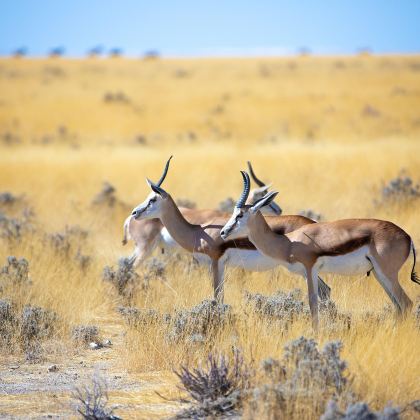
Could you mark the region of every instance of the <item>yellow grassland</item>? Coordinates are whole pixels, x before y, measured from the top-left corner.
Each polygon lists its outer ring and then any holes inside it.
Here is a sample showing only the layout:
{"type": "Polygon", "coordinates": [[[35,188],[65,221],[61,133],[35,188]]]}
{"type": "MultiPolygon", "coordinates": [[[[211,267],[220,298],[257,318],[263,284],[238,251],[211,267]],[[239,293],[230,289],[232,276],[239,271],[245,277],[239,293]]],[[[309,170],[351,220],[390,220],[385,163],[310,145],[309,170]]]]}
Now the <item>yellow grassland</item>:
{"type": "MultiPolygon", "coordinates": [[[[22,305],[28,302],[52,309],[61,317],[61,344],[50,351],[48,361],[60,363],[80,355],[68,339],[72,325],[92,322],[122,338],[112,351],[112,367],[128,377],[144,379],[153,372],[162,377],[161,393],[176,395],[175,380],[170,372],[181,363],[196,363],[214,349],[229,352],[233,345],[241,349],[247,361],[257,364],[266,357],[281,357],[283,344],[302,335],[313,337],[310,325],[302,319],[285,332],[249,311],[244,302],[244,290],[271,295],[279,289],[305,288],[304,280],[281,269],[271,273],[245,273],[227,270],[225,301],[233,307],[238,320],[204,346],[167,343],[161,330],[150,327],[139,330],[128,329],[115,309],[121,302],[111,287],[101,280],[103,266],[116,264],[118,257],[130,254],[132,245],[121,247],[122,223],[132,207],[144,199],[148,191],[144,178],[158,179],[166,157],[175,154],[164,188],[175,198],[188,198],[203,208],[212,208],[228,196],[237,197],[242,189],[239,172],[250,159],[258,175],[279,191],[278,201],[287,215],[309,208],[321,213],[326,220],[354,217],[374,217],[393,221],[408,232],[420,250],[419,199],[381,203],[381,187],[403,169],[417,183],[420,179],[420,56],[370,56],[366,57],[306,57],[238,59],[167,60],[105,59],[0,59],[0,190],[24,195],[25,202],[34,209],[36,230],[14,243],[0,237],[0,265],[4,265],[8,255],[24,256],[30,261],[31,291],[9,288],[0,293],[22,305]],[[45,241],[45,233],[61,231],[67,226],[78,225],[90,232],[81,250],[93,259],[85,273],[72,260],[57,254],[45,241]],[[105,180],[115,186],[119,202],[112,210],[90,204],[105,180]]],[[[344,342],[343,358],[347,360],[356,391],[377,409],[391,401],[402,406],[420,396],[420,331],[413,317],[398,323],[390,313],[380,324],[363,321],[366,311],[379,312],[389,300],[373,276],[343,277],[326,275],[325,279],[332,288],[332,298],[341,310],[350,312],[354,318],[350,330],[322,328],[317,340],[322,344],[335,338],[344,342]]],[[[179,307],[190,307],[212,295],[208,272],[188,262],[186,268],[169,269],[166,282],[154,281],[147,292],[139,292],[134,301],[135,306],[170,312],[179,307]]],[[[155,412],[160,400],[154,393],[119,392],[115,400],[145,405],[138,417],[158,417],[172,411],[172,405],[155,412]],[[153,401],[155,411],[148,411],[153,401]]],[[[420,287],[409,280],[412,256],[400,273],[400,283],[414,302],[420,296],[420,287]]],[[[22,402],[18,415],[22,415],[28,396],[0,397],[3,412],[11,412],[22,402]]],[[[38,405],[28,404],[28,411],[41,412],[57,398],[44,394],[38,405]]],[[[0,357],[2,369],[6,369],[13,355],[6,352],[0,357]]],[[[100,352],[89,352],[88,358],[93,362],[100,352]]]]}

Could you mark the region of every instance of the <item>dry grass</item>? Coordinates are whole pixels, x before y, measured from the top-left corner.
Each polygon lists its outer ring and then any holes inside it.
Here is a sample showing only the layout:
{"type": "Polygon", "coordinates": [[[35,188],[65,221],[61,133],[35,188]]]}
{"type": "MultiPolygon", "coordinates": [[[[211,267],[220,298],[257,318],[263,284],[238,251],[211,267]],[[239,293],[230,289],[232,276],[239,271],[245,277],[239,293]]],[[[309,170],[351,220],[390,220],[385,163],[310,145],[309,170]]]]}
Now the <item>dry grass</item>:
{"type": "MultiPolygon", "coordinates": [[[[35,210],[34,229],[15,242],[0,237],[0,266],[10,254],[29,260],[32,286],[3,288],[0,294],[22,306],[29,303],[55,311],[62,322],[48,356],[56,361],[72,357],[76,351],[69,337],[73,325],[121,322],[116,307],[123,302],[101,279],[103,266],[116,264],[117,258],[130,251],[120,246],[122,222],[131,208],[146,197],[145,177],[158,178],[165,158],[172,153],[176,156],[164,187],[176,198],[189,198],[202,207],[213,207],[228,196],[238,196],[241,186],[239,172],[250,158],[260,178],[273,182],[285,214],[311,208],[330,220],[349,217],[376,217],[393,221],[408,231],[420,248],[419,199],[376,205],[373,200],[381,198],[381,184],[396,176],[403,167],[415,181],[420,181],[420,85],[418,75],[419,57],[365,57],[182,61],[88,60],[0,60],[0,190],[24,195],[24,203],[10,208],[3,204],[0,211],[18,218],[26,205],[35,210]],[[68,253],[55,249],[46,236],[76,224],[89,233],[85,239],[70,237],[68,253]],[[112,207],[91,204],[105,180],[115,186],[118,202],[112,207]],[[104,102],[105,93],[122,91],[130,99],[104,102]],[[83,270],[76,257],[78,252],[91,257],[91,263],[83,270]]],[[[317,339],[322,344],[334,338],[344,342],[343,358],[348,361],[356,392],[378,409],[390,401],[403,405],[420,396],[420,386],[418,382],[420,333],[412,318],[397,324],[390,313],[378,322],[365,322],[366,312],[380,313],[388,299],[373,277],[350,278],[326,276],[332,288],[332,297],[341,311],[352,313],[351,328],[325,326],[317,339]]],[[[268,356],[280,358],[285,343],[301,335],[312,336],[308,321],[302,317],[286,331],[253,313],[245,303],[244,291],[272,294],[281,289],[304,288],[303,280],[285,271],[255,274],[228,270],[225,302],[233,306],[234,319],[202,344],[166,341],[163,323],[129,329],[122,345],[114,348],[115,362],[131,375],[153,371],[170,371],[182,364],[206,359],[208,351],[217,349],[229,352],[232,346],[242,349],[246,362],[257,365],[268,356]]],[[[207,270],[193,266],[188,256],[183,264],[167,268],[166,281],[151,281],[148,291],[139,291],[132,304],[140,308],[152,308],[162,313],[173,313],[176,308],[190,308],[212,294],[207,270]]],[[[420,294],[420,288],[409,281],[410,262],[401,272],[401,284],[414,301],[420,294]]],[[[2,349],[4,367],[10,358],[2,349]]]]}

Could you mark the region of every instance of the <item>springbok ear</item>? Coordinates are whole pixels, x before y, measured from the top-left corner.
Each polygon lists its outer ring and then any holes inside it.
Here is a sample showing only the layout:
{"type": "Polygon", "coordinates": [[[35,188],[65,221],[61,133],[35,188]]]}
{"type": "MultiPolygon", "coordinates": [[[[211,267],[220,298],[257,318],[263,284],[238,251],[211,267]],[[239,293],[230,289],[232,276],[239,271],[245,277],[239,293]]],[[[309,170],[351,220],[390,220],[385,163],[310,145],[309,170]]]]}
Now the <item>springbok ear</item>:
{"type": "Polygon", "coordinates": [[[146,178],[146,181],[152,191],[159,195],[163,198],[165,198],[168,196],[167,192],[153,183],[150,179],[146,178]]]}
{"type": "Polygon", "coordinates": [[[268,205],[274,200],[278,193],[279,192],[273,191],[266,194],[266,195],[251,206],[250,210],[253,214],[259,210],[263,207],[268,205]]]}
{"type": "Polygon", "coordinates": [[[272,184],[267,184],[269,185],[265,185],[261,187],[254,189],[254,193],[262,193],[266,194],[268,191],[271,185],[272,184]]]}

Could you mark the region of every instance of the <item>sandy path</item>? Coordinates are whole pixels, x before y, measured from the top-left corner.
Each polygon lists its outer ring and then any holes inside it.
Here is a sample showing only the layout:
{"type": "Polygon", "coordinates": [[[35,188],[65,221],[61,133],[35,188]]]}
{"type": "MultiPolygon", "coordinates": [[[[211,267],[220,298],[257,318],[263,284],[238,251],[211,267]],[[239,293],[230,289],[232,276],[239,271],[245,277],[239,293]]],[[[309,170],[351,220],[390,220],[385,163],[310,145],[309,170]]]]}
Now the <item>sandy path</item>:
{"type": "Polygon", "coordinates": [[[9,358],[0,362],[0,418],[38,419],[51,418],[75,418],[74,402],[71,397],[72,392],[76,386],[89,382],[96,371],[107,380],[110,405],[116,407],[115,413],[123,418],[135,418],[144,419],[168,417],[180,408],[177,404],[164,401],[157,395],[156,391],[166,394],[169,389],[173,389],[173,378],[168,374],[163,373],[129,374],[118,359],[120,353],[119,348],[123,346],[125,326],[116,314],[116,318],[97,319],[95,323],[99,326],[102,336],[112,341],[112,347],[95,350],[86,349],[81,351],[75,356],[66,360],[56,363],[58,370],[54,372],[49,372],[48,368],[52,363],[29,364],[15,358],[9,358]]]}

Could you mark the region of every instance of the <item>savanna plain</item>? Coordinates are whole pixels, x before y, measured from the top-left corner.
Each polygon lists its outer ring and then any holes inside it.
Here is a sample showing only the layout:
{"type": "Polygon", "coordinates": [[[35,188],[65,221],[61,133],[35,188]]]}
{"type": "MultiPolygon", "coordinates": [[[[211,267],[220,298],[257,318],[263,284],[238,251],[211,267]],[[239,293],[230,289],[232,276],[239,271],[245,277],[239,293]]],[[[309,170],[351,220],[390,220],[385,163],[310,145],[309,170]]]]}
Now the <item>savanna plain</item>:
{"type": "Polygon", "coordinates": [[[49,59],[3,58],[0,62],[0,416],[4,418],[79,417],[88,396],[103,394],[98,410],[112,410],[121,418],[198,418],[218,416],[283,419],[419,418],[420,379],[420,286],[411,281],[412,254],[400,273],[400,283],[415,305],[406,319],[397,319],[390,301],[373,276],[323,276],[332,289],[330,301],[321,304],[321,327],[316,337],[311,329],[304,279],[280,269],[260,273],[228,268],[225,284],[225,305],[212,303],[211,279],[206,267],[197,266],[189,254],[157,251],[135,269],[126,264],[135,244],[122,245],[122,224],[132,209],[150,193],[144,177],[157,180],[169,155],[175,155],[163,187],[181,204],[212,209],[241,194],[242,182],[239,172],[250,159],[258,176],[279,192],[277,201],[285,214],[305,213],[325,221],[346,218],[377,218],[390,220],[406,230],[420,250],[420,56],[346,56],[233,59],[127,59],[123,58],[49,59]]]}

